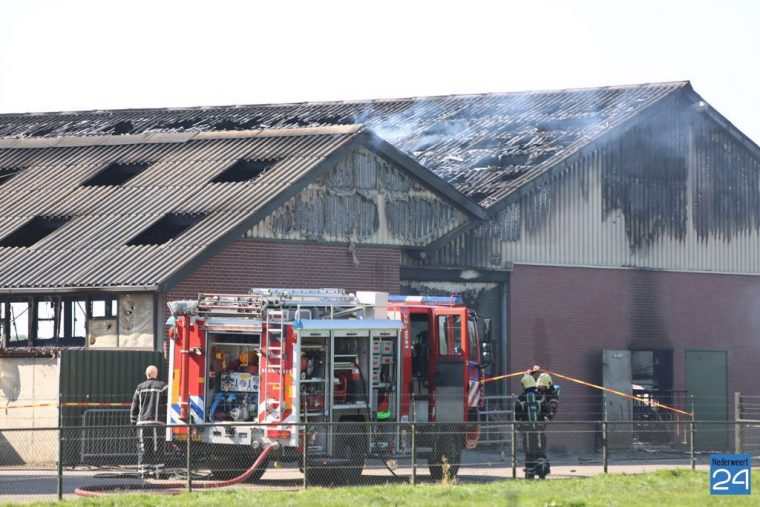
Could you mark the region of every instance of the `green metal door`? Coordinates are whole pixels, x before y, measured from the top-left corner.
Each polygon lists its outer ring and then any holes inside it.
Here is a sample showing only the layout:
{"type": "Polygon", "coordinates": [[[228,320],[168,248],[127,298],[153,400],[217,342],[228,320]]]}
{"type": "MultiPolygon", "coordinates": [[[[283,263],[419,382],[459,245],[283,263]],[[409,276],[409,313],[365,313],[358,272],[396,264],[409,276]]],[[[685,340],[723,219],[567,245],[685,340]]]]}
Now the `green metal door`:
{"type": "MultiPolygon", "coordinates": [[[[727,379],[727,352],[710,350],[686,350],[686,385],[688,393],[693,400],[695,419],[699,421],[726,421],[728,414],[727,379]]],[[[717,425],[697,424],[696,447],[701,450],[727,450],[729,439],[729,428],[724,425],[717,425]]]]}

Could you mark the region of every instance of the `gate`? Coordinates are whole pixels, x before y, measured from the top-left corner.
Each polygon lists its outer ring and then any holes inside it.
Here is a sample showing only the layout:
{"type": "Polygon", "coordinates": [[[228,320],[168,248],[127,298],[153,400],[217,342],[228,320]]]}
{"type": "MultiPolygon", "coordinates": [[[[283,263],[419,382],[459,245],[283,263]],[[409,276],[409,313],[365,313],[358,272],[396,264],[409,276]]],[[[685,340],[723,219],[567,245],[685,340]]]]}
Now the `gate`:
{"type": "Polygon", "coordinates": [[[87,464],[106,460],[110,463],[137,463],[137,435],[136,428],[130,425],[130,409],[110,408],[108,409],[91,409],[85,410],[82,416],[82,435],[80,457],[80,463],[87,464]],[[108,428],[103,426],[114,426],[114,428],[108,428]]]}

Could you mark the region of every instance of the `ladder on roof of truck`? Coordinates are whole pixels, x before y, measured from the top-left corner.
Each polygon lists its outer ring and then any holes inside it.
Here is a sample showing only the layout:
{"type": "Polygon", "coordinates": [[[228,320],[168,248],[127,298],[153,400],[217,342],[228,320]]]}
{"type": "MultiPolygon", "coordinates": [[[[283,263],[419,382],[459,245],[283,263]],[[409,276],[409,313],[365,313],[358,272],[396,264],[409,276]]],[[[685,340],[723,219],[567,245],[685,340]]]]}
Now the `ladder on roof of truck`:
{"type": "Polygon", "coordinates": [[[198,312],[210,316],[233,316],[245,318],[249,318],[262,319],[264,310],[268,303],[267,299],[257,294],[238,294],[200,293],[198,297],[198,312]]]}
{"type": "Polygon", "coordinates": [[[262,399],[264,399],[265,411],[269,414],[281,415],[284,398],[285,371],[283,362],[286,354],[285,320],[286,314],[282,309],[267,309],[266,314],[266,325],[263,337],[262,349],[266,357],[266,368],[264,372],[262,399]],[[277,397],[272,397],[277,390],[277,397]],[[274,377],[269,373],[275,373],[274,377]]]}

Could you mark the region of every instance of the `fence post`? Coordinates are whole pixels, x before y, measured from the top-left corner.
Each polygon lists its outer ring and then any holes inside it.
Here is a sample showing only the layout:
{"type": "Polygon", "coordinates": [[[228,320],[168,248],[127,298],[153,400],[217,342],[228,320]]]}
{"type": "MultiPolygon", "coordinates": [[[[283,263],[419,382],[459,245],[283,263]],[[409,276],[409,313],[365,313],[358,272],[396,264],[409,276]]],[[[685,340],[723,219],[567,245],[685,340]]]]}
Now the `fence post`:
{"type": "Polygon", "coordinates": [[[307,468],[308,458],[308,423],[304,422],[303,429],[303,486],[305,490],[308,486],[308,472],[307,468]]]}
{"type": "Polygon", "coordinates": [[[602,423],[602,443],[603,473],[608,474],[608,424],[605,419],[602,423]]]}
{"type": "Polygon", "coordinates": [[[517,464],[516,455],[516,428],[515,419],[514,404],[511,411],[511,419],[512,419],[510,428],[511,448],[511,460],[512,478],[516,479],[517,474],[516,471],[517,464]]]}
{"type": "Polygon", "coordinates": [[[741,419],[741,392],[734,392],[734,438],[735,453],[740,455],[742,446],[741,443],[741,423],[739,422],[741,419]]]}
{"type": "Polygon", "coordinates": [[[62,408],[60,400],[60,393],[59,395],[59,401],[58,408],[59,412],[58,435],[57,465],[57,497],[59,501],[62,500],[63,492],[63,450],[62,448],[64,439],[63,434],[63,421],[62,408]]]}
{"type": "Polygon", "coordinates": [[[608,418],[606,392],[603,398],[603,410],[602,433],[602,451],[603,469],[603,473],[608,473],[608,433],[607,422],[608,418]]]}
{"type": "Polygon", "coordinates": [[[412,487],[416,485],[416,451],[417,453],[416,444],[416,426],[414,422],[412,422],[411,427],[411,464],[412,470],[411,483],[412,487]]]}
{"type": "Polygon", "coordinates": [[[192,424],[188,423],[187,428],[187,438],[186,457],[187,479],[187,491],[188,493],[192,492],[192,460],[191,456],[192,448],[192,432],[191,425],[192,424]]]}
{"type": "Polygon", "coordinates": [[[691,421],[690,426],[690,461],[691,469],[695,471],[695,440],[696,428],[695,419],[694,398],[693,394],[690,394],[691,421]]]}
{"type": "Polygon", "coordinates": [[[690,423],[690,465],[692,470],[695,470],[695,438],[696,428],[694,415],[692,411],[692,417],[690,423]]]}

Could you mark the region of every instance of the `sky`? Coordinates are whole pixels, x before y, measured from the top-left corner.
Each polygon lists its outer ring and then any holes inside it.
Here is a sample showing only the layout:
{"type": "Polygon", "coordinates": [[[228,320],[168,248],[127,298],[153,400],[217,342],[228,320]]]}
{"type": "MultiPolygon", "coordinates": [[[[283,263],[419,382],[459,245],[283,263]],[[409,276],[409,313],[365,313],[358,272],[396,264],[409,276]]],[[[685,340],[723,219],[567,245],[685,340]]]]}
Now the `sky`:
{"type": "Polygon", "coordinates": [[[688,80],[699,94],[753,140],[760,143],[760,0],[638,0],[422,1],[224,1],[0,0],[0,113],[158,107],[176,107],[360,99],[575,88],[653,82],[688,80]]]}

